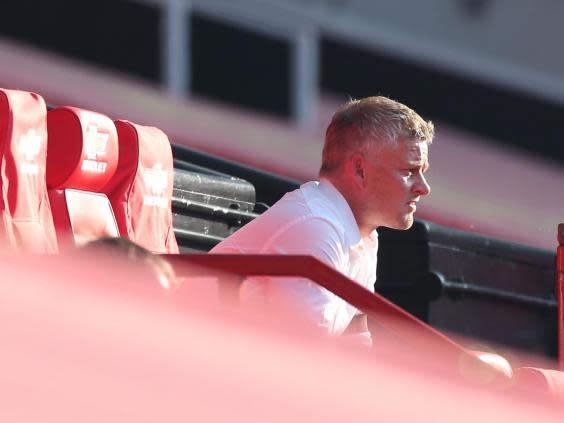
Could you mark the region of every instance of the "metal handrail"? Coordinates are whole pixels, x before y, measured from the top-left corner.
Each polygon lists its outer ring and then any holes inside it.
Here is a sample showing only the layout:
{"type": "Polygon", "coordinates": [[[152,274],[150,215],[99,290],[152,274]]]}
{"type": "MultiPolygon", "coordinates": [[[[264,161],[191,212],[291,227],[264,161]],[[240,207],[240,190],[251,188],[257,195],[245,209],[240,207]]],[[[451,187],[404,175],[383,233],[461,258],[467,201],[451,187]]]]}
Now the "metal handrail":
{"type": "Polygon", "coordinates": [[[171,254],[165,256],[175,268],[180,276],[207,276],[211,273],[220,273],[224,272],[237,276],[239,281],[251,276],[278,276],[307,278],[328,290],[377,321],[382,328],[393,334],[406,345],[416,344],[419,352],[427,351],[434,355],[440,354],[442,360],[450,357],[455,364],[463,357],[473,357],[472,353],[446,336],[379,295],[373,293],[314,257],[303,255],[289,255],[183,254],[177,255],[171,254]]]}

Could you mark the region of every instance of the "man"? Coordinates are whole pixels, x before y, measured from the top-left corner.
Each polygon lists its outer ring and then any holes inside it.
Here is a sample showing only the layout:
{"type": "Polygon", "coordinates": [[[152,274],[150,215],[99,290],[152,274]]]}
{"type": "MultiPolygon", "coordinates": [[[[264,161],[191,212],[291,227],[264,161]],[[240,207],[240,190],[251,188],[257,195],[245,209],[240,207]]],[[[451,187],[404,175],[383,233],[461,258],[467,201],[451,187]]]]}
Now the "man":
{"type": "MultiPolygon", "coordinates": [[[[428,167],[428,147],[434,136],[434,124],[425,121],[410,108],[384,97],[370,97],[351,101],[338,108],[327,129],[318,182],[308,182],[296,190],[287,194],[267,211],[214,248],[211,253],[264,254],[307,254],[318,258],[373,292],[375,283],[378,240],[376,229],[381,226],[397,229],[408,229],[413,224],[413,215],[420,199],[430,193],[430,187],[423,176],[428,167]]],[[[303,313],[309,321],[324,329],[330,334],[359,333],[369,341],[366,317],[353,307],[313,282],[296,278],[288,279],[264,277],[249,279],[241,286],[241,300],[288,306],[303,313]]]]}

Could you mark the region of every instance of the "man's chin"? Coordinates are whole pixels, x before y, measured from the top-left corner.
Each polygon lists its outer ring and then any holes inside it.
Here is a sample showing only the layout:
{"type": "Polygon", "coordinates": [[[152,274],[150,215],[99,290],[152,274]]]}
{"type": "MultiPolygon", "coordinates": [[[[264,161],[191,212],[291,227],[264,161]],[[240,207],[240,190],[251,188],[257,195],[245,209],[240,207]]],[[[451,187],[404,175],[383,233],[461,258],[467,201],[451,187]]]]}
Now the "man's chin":
{"type": "Polygon", "coordinates": [[[407,230],[411,228],[414,222],[413,214],[409,214],[411,215],[406,216],[400,221],[395,229],[402,230],[407,230]]]}
{"type": "Polygon", "coordinates": [[[405,218],[391,224],[385,225],[381,225],[388,228],[398,230],[407,230],[411,228],[414,222],[413,216],[412,215],[405,218]]]}

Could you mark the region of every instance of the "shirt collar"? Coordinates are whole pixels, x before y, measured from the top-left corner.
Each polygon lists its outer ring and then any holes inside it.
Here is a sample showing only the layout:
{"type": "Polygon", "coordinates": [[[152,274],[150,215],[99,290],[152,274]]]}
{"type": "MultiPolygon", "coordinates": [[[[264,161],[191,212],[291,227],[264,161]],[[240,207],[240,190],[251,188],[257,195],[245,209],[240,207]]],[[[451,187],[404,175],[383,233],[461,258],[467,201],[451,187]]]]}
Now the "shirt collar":
{"type": "MultiPolygon", "coordinates": [[[[326,178],[320,178],[319,185],[320,190],[328,197],[335,206],[337,212],[346,230],[346,235],[352,248],[360,247],[365,244],[362,239],[357,222],[351,209],[347,201],[337,188],[326,178]]],[[[376,243],[379,235],[375,229],[370,235],[367,241],[371,244],[376,243]]]]}

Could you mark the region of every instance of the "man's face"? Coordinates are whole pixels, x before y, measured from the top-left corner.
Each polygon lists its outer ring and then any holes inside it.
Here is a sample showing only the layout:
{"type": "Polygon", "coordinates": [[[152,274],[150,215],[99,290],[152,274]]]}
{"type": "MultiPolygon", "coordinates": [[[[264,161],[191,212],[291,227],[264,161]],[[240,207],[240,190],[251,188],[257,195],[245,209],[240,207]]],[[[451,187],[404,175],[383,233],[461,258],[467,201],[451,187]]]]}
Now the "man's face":
{"type": "Polygon", "coordinates": [[[424,141],[406,140],[400,140],[396,143],[382,146],[376,151],[368,151],[365,156],[367,163],[365,173],[366,178],[364,195],[367,202],[363,205],[365,222],[373,227],[383,226],[398,229],[408,229],[413,224],[414,214],[419,200],[430,193],[430,187],[423,175],[428,168],[428,143],[424,141]]]}

